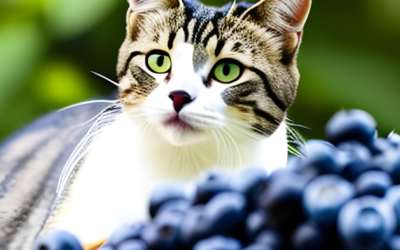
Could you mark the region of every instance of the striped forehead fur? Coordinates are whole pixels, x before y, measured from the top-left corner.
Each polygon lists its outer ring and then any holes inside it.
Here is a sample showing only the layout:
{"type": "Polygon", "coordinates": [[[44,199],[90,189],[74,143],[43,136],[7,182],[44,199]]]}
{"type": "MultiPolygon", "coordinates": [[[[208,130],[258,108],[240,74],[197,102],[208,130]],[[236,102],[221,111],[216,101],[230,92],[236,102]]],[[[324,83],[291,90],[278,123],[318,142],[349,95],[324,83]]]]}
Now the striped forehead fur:
{"type": "Polygon", "coordinates": [[[261,49],[265,52],[263,56],[267,54],[270,59],[275,59],[279,60],[281,56],[282,49],[284,41],[283,37],[278,35],[275,33],[270,31],[263,27],[251,22],[232,16],[231,17],[227,17],[221,25],[221,35],[223,39],[230,43],[236,42],[240,42],[244,48],[248,49],[254,54],[260,54],[255,52],[254,50],[261,49]],[[232,23],[235,26],[232,29],[232,23]]]}

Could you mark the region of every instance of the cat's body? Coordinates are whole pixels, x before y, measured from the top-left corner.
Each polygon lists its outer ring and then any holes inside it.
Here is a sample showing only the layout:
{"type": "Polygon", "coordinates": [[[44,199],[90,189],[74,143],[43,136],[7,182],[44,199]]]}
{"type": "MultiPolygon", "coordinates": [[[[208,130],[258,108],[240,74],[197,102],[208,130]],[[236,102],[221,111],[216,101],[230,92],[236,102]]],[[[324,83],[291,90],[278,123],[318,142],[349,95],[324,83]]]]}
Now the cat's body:
{"type": "Polygon", "coordinates": [[[84,163],[72,177],[72,181],[66,195],[59,200],[60,204],[53,215],[49,218],[46,232],[58,229],[68,230],[78,235],[83,243],[92,243],[106,238],[119,226],[126,223],[145,220],[148,216],[148,199],[154,187],[164,182],[190,180],[203,170],[218,166],[218,150],[227,150],[220,154],[220,166],[226,169],[235,170],[248,166],[262,166],[269,170],[286,165],[287,151],[285,123],[282,128],[268,140],[252,142],[248,141],[242,142],[233,136],[237,141],[237,149],[232,144],[231,148],[219,149],[215,141],[196,147],[184,149],[186,152],[168,144],[157,132],[149,130],[145,135],[141,134],[141,129],[129,124],[129,117],[120,116],[104,133],[86,158],[84,163]],[[237,150],[241,151],[242,163],[240,164],[237,150]],[[152,153],[156,148],[158,153],[152,153]],[[109,144],[116,145],[110,148],[109,144]],[[274,153],[269,155],[268,151],[274,153]],[[149,138],[153,139],[146,142],[149,138]]]}
{"type": "Polygon", "coordinates": [[[60,176],[57,195],[45,221],[41,233],[62,229],[72,231],[84,244],[95,243],[107,238],[114,229],[124,223],[146,219],[149,195],[154,186],[169,180],[189,180],[204,170],[216,167],[233,170],[251,166],[263,166],[268,172],[286,165],[287,151],[286,128],[286,112],[295,99],[299,78],[296,59],[304,24],[310,8],[311,0],[263,0],[252,6],[248,4],[229,4],[219,9],[206,7],[194,1],[168,0],[129,0],[130,6],[127,17],[127,37],[121,48],[117,70],[119,79],[120,101],[111,105],[116,107],[104,111],[95,121],[94,125],[72,156],[60,176]]]}

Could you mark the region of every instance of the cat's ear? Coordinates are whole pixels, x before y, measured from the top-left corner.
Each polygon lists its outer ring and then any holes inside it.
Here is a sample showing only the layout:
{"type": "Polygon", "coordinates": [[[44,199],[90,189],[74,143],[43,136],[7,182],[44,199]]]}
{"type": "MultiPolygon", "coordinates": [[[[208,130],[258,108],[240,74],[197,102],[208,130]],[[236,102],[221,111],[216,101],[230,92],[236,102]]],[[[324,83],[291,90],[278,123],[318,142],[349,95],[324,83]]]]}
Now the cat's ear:
{"type": "Polygon", "coordinates": [[[128,32],[133,32],[135,29],[137,18],[139,14],[157,10],[166,10],[172,8],[183,8],[184,6],[183,1],[181,0],[128,0],[130,6],[128,10],[127,17],[128,32]]]}
{"type": "Polygon", "coordinates": [[[248,9],[242,14],[242,18],[249,18],[254,21],[262,25],[266,25],[267,26],[277,30],[289,32],[301,32],[309,14],[312,0],[261,0],[252,6],[248,9]]]}
{"type": "Polygon", "coordinates": [[[310,11],[312,0],[261,0],[252,6],[243,13],[241,17],[243,19],[248,19],[264,27],[278,31],[284,36],[285,40],[284,57],[288,57],[285,59],[291,60],[291,58],[296,51],[300,43],[304,27],[310,11]]]}

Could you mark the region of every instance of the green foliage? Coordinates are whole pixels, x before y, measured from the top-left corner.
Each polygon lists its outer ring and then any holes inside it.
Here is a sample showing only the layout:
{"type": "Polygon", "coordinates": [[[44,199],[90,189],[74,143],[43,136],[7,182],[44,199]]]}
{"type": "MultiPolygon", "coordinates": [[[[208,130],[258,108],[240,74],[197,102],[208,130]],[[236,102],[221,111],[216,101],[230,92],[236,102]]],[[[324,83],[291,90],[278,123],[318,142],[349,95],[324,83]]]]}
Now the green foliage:
{"type": "MultiPolygon", "coordinates": [[[[116,89],[90,73],[92,69],[114,80],[118,49],[125,36],[126,1],[103,0],[0,0],[0,140],[12,132],[44,113],[85,100],[99,98],[116,89]]],[[[311,14],[306,26],[303,42],[298,60],[300,72],[302,76],[297,99],[289,114],[294,122],[311,128],[311,130],[298,129],[307,138],[322,138],[324,125],[329,117],[338,110],[355,108],[364,109],[372,114],[378,121],[380,132],[384,135],[394,129],[400,129],[400,116],[397,111],[399,105],[400,83],[400,0],[314,0],[311,14]]],[[[206,4],[218,6],[228,2],[220,0],[203,0],[206,4]]]]}

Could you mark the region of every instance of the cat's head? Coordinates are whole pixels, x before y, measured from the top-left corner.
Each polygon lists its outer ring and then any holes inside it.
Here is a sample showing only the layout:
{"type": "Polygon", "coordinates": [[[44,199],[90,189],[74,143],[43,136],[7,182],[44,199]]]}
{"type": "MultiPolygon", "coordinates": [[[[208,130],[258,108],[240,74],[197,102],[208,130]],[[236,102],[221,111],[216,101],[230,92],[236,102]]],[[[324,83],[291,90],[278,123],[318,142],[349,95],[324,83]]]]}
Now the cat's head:
{"type": "Polygon", "coordinates": [[[221,8],[207,7],[195,1],[183,0],[129,0],[130,7],[127,14],[127,36],[120,50],[117,69],[120,86],[120,98],[126,112],[131,112],[138,122],[157,129],[171,144],[181,146],[206,140],[211,134],[230,129],[230,133],[247,135],[270,136],[285,118],[288,109],[295,99],[299,80],[296,57],[301,39],[304,25],[310,9],[311,0],[262,0],[256,4],[240,3],[227,4],[221,8]]]}

